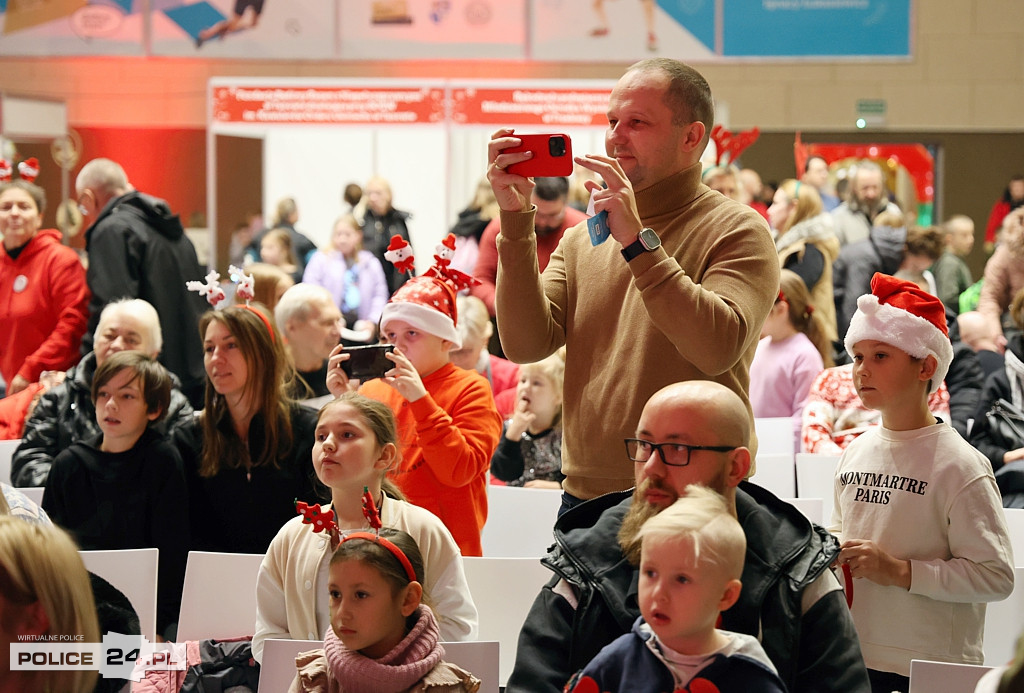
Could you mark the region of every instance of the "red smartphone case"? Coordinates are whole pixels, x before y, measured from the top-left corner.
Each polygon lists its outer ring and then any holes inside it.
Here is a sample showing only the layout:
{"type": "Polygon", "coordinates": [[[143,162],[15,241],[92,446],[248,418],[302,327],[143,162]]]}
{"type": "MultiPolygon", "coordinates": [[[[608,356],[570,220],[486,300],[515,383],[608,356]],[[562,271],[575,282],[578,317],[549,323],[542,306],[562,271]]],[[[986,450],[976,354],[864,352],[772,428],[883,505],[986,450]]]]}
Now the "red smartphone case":
{"type": "Polygon", "coordinates": [[[521,141],[521,145],[503,150],[508,153],[515,152],[532,151],[534,155],[531,159],[508,166],[506,170],[512,173],[528,177],[562,177],[571,175],[573,171],[573,161],[570,137],[564,134],[532,134],[520,135],[516,135],[521,141]]]}

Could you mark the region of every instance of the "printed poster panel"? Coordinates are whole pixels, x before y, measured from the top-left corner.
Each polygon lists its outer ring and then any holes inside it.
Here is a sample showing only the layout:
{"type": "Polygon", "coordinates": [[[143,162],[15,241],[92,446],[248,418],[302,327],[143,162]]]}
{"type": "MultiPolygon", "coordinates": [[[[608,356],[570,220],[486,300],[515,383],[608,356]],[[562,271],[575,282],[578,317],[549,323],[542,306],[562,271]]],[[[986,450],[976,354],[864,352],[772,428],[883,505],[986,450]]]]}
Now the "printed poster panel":
{"type": "Polygon", "coordinates": [[[339,3],[339,57],[346,59],[388,60],[393,59],[520,59],[525,57],[527,0],[347,0],[339,3]]]}
{"type": "Polygon", "coordinates": [[[723,12],[723,52],[725,56],[748,57],[844,57],[909,58],[911,54],[910,43],[911,11],[910,0],[762,0],[758,2],[725,2],[723,12]]]}
{"type": "Polygon", "coordinates": [[[841,58],[905,58],[911,56],[911,0],[532,0],[531,27],[532,49],[530,57],[537,60],[580,61],[628,61],[657,56],[673,57],[688,62],[726,62],[732,59],[841,58]]]}
{"type": "Polygon", "coordinates": [[[211,124],[250,124],[264,129],[270,125],[373,125],[442,124],[445,118],[445,90],[441,85],[371,86],[357,84],[333,86],[293,83],[273,85],[252,83],[221,86],[211,84],[211,124]]]}
{"type": "Polygon", "coordinates": [[[144,0],[0,0],[0,55],[38,56],[85,55],[142,55],[144,51],[144,0]]]}
{"type": "Polygon", "coordinates": [[[578,89],[565,87],[528,87],[462,86],[452,85],[452,103],[451,122],[460,125],[517,125],[531,126],[530,130],[542,131],[546,128],[573,126],[577,127],[594,126],[604,128],[607,124],[607,110],[611,87],[592,89],[578,89]]]}
{"type": "Polygon", "coordinates": [[[329,59],[334,57],[336,3],[329,0],[149,0],[151,9],[151,54],[209,58],[300,59],[329,59]]]}
{"type": "Polygon", "coordinates": [[[630,62],[649,57],[672,57],[691,62],[715,60],[715,0],[533,0],[531,28],[533,60],[546,60],[594,62],[630,62]]]}

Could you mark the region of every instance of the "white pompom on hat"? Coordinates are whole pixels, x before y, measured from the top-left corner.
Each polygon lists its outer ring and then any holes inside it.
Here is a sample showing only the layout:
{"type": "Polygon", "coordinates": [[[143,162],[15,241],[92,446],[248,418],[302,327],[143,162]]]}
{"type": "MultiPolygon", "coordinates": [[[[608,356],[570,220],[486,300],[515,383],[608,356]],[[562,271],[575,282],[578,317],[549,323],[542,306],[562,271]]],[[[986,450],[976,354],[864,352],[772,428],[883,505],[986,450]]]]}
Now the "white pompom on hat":
{"type": "Polygon", "coordinates": [[[396,291],[383,309],[380,323],[383,330],[393,320],[403,321],[418,329],[452,343],[455,349],[461,348],[462,341],[457,329],[457,311],[454,291],[447,283],[433,276],[419,276],[409,280],[396,291]]]}
{"type": "Polygon", "coordinates": [[[931,355],[937,360],[937,367],[931,382],[930,394],[935,392],[946,376],[953,356],[952,346],[949,338],[944,306],[938,298],[921,289],[917,284],[876,272],[871,281],[871,293],[860,296],[857,303],[858,308],[852,319],[844,341],[845,348],[852,358],[854,345],[862,340],[873,340],[889,344],[918,359],[931,355]]]}

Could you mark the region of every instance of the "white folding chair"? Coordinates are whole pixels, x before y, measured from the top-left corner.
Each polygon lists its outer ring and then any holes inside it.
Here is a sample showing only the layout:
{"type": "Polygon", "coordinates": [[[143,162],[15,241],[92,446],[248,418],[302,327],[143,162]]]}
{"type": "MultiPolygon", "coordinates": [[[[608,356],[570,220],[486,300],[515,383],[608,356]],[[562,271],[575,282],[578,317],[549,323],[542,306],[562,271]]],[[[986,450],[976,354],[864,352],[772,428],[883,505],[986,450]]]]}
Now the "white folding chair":
{"type": "Polygon", "coordinates": [[[819,498],[783,498],[784,501],[794,506],[811,522],[820,525],[824,525],[823,508],[823,500],[819,498]]]}
{"type": "Polygon", "coordinates": [[[145,549],[113,550],[79,551],[87,570],[103,578],[126,596],[135,610],[140,620],[141,633],[155,643],[156,632],[158,548],[147,548],[145,549]]]}
{"type": "Polygon", "coordinates": [[[993,667],[920,660],[911,660],[909,693],[968,693],[974,691],[978,680],[993,667]]]}
{"type": "Polygon", "coordinates": [[[796,490],[794,456],[790,453],[763,454],[759,451],[756,458],[756,470],[750,481],[770,491],[779,497],[796,497],[796,490]]]}
{"type": "Polygon", "coordinates": [[[1008,529],[1016,566],[1024,566],[1024,508],[1003,508],[1008,529]]]}
{"type": "Polygon", "coordinates": [[[821,498],[823,502],[823,513],[824,525],[830,525],[835,495],[835,478],[839,457],[834,455],[823,455],[807,453],[797,453],[795,457],[796,475],[797,481],[796,496],[802,498],[821,498]]]}
{"type": "Polygon", "coordinates": [[[464,557],[463,562],[468,585],[479,613],[479,639],[485,641],[496,641],[500,643],[499,685],[505,686],[514,664],[519,633],[531,606],[541,588],[550,578],[552,574],[537,558],[510,558],[464,557]]]}
{"type": "Polygon", "coordinates": [[[324,642],[315,640],[267,639],[264,644],[258,687],[258,693],[284,693],[288,691],[296,675],[295,658],[299,653],[322,648],[324,642]]]}
{"type": "Polygon", "coordinates": [[[28,498],[41,507],[45,488],[43,487],[27,487],[17,489],[24,494],[28,498]]]}
{"type": "Polygon", "coordinates": [[[190,551],[187,560],[177,634],[177,640],[223,639],[254,634],[256,619],[256,581],[264,554],[238,554],[190,551]]]}
{"type": "Polygon", "coordinates": [[[444,661],[454,664],[471,673],[482,682],[478,693],[499,693],[499,670],[500,644],[495,641],[467,641],[463,642],[441,642],[445,650],[444,661]]]}
{"type": "Polygon", "coordinates": [[[758,445],[758,453],[757,460],[759,464],[762,455],[781,454],[788,454],[792,456],[795,452],[795,437],[793,419],[789,417],[776,417],[766,418],[755,418],[755,429],[758,445]]]}
{"type": "Polygon", "coordinates": [[[1016,558],[1018,565],[1014,570],[1015,579],[1013,592],[1006,600],[988,604],[986,610],[984,637],[985,665],[990,666],[1001,666],[1008,663],[1014,657],[1014,646],[1018,639],[1024,632],[1024,568],[1021,564],[1024,559],[1016,558]]]}
{"type": "Polygon", "coordinates": [[[0,482],[11,484],[11,472],[13,455],[16,449],[21,444],[21,439],[15,440],[0,440],[0,482]]]}
{"type": "Polygon", "coordinates": [[[547,549],[553,542],[553,528],[561,502],[561,491],[553,489],[538,489],[489,485],[488,496],[488,518],[481,535],[483,555],[490,557],[517,557],[538,558],[544,555],[547,549]]]}

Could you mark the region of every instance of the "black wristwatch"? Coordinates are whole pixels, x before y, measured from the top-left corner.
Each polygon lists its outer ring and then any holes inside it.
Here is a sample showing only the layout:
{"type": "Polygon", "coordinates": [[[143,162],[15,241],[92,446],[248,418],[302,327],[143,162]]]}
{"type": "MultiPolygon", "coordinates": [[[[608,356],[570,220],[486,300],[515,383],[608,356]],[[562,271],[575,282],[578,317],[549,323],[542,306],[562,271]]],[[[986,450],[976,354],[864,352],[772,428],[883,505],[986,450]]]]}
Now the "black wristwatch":
{"type": "Polygon", "coordinates": [[[655,231],[649,227],[645,227],[639,232],[637,240],[621,249],[621,253],[627,262],[646,252],[654,251],[662,245],[659,237],[655,231]]]}

